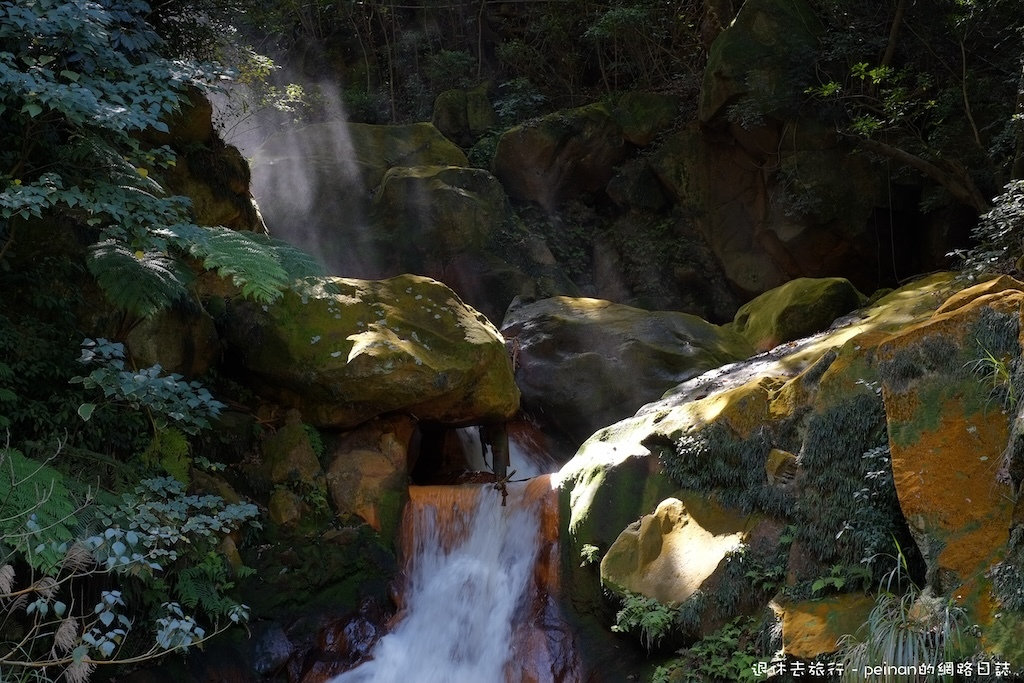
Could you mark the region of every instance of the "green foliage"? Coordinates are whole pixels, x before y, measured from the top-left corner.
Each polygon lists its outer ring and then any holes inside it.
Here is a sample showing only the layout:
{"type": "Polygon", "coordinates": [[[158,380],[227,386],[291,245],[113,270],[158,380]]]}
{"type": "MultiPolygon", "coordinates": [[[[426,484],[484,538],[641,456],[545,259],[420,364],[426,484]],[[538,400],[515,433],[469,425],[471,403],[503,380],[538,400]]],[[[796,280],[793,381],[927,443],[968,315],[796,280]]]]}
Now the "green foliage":
{"type": "Polygon", "coordinates": [[[506,125],[511,125],[541,115],[548,100],[527,77],[517,77],[504,82],[499,85],[499,94],[494,103],[494,109],[500,120],[506,125]]]}
{"type": "Polygon", "coordinates": [[[761,680],[754,672],[754,664],[762,659],[758,654],[756,646],[759,623],[754,617],[738,617],[706,636],[690,647],[678,651],[679,657],[658,668],[652,679],[652,683],[667,683],[671,681],[681,681],[685,683],[707,683],[720,681],[734,683],[761,680]],[[681,671],[682,677],[672,676],[673,671],[681,671]]]}
{"type": "Polygon", "coordinates": [[[803,492],[798,508],[799,519],[797,537],[823,561],[855,566],[861,563],[874,564],[897,533],[894,520],[899,519],[899,508],[890,468],[884,410],[877,389],[858,393],[821,413],[812,413],[808,418],[801,457],[801,468],[804,478],[800,486],[803,492]]]}
{"type": "Polygon", "coordinates": [[[939,193],[925,191],[922,208],[930,210],[949,203],[951,198],[983,212],[988,199],[1008,180],[1019,143],[1014,113],[1020,74],[1020,50],[1002,48],[1017,41],[1023,18],[1013,2],[980,3],[940,0],[926,13],[894,11],[891,5],[843,0],[815,0],[814,5],[826,28],[814,60],[816,80],[807,90],[818,117],[834,121],[851,137],[884,142],[866,149],[903,164],[935,182],[939,193]]]}
{"type": "Polygon", "coordinates": [[[172,650],[185,649],[246,618],[249,610],[224,595],[232,586],[223,558],[213,552],[221,536],[251,522],[258,510],[251,504],[228,504],[217,496],[187,496],[181,483],[169,478],[145,481],[114,505],[97,508],[88,495],[73,499],[67,478],[44,464],[35,463],[8,447],[0,453],[0,665],[4,671],[41,672],[44,680],[85,681],[96,665],[146,661],[172,650]],[[215,623],[212,632],[170,598],[172,593],[215,623]],[[135,604],[129,596],[138,580],[147,586],[143,604],[135,604]],[[82,599],[82,595],[97,594],[94,576],[102,576],[104,587],[96,604],[82,599]],[[87,529],[99,524],[99,531],[90,534],[87,529]]]}
{"type": "Polygon", "coordinates": [[[34,569],[46,571],[58,563],[61,557],[49,544],[49,538],[67,539],[71,537],[78,522],[76,516],[82,505],[88,503],[89,495],[76,495],[68,481],[62,474],[47,464],[26,458],[20,451],[9,447],[0,448],[0,563],[8,561],[13,556],[21,557],[34,569]]]}
{"type": "Polygon", "coordinates": [[[659,602],[655,599],[638,594],[628,593],[623,597],[623,605],[616,615],[616,622],[611,631],[623,633],[636,633],[644,647],[649,651],[657,647],[660,642],[673,629],[675,622],[674,610],[670,607],[659,602]]]}
{"type": "Polygon", "coordinates": [[[979,221],[972,231],[972,237],[976,244],[969,249],[953,253],[961,260],[960,268],[965,277],[976,279],[987,273],[1020,273],[1024,255],[1024,180],[1013,180],[1003,188],[1003,193],[994,199],[992,209],[980,217],[979,221]]]}
{"type": "Polygon", "coordinates": [[[853,585],[869,582],[872,577],[872,572],[868,567],[861,565],[846,565],[838,564],[831,567],[828,575],[822,576],[814,580],[811,587],[812,594],[823,595],[830,592],[842,593],[844,588],[848,589],[853,585]]]}
{"type": "Polygon", "coordinates": [[[706,492],[714,491],[721,504],[748,512],[761,511],[777,516],[786,516],[792,512],[794,501],[791,494],[769,485],[765,473],[765,463],[772,446],[768,432],[760,429],[745,439],[737,438],[730,428],[722,422],[715,422],[678,436],[674,444],[675,453],[661,451],[661,460],[667,474],[682,488],[706,492]]]}
{"type": "Polygon", "coordinates": [[[138,0],[126,0],[115,6],[81,1],[42,0],[0,4],[0,203],[0,258],[17,237],[18,226],[31,218],[62,216],[90,229],[95,238],[87,256],[88,268],[113,304],[137,316],[149,316],[185,296],[193,277],[187,258],[197,257],[205,268],[233,278],[245,295],[264,301],[275,299],[294,279],[312,273],[312,259],[297,255],[292,247],[266,238],[194,225],[187,197],[169,196],[157,180],[160,170],[174,165],[174,154],[168,147],[146,148],[139,140],[143,130],[167,132],[166,118],[181,106],[185,88],[215,81],[225,75],[218,69],[192,62],[167,60],[159,55],[160,39],[144,19],[149,7],[138,0]]]}
{"type": "MultiPolygon", "coordinates": [[[[84,364],[97,364],[101,366],[84,376],[76,376],[70,380],[72,384],[81,384],[88,389],[101,388],[105,398],[126,404],[134,409],[147,411],[157,431],[167,430],[171,425],[189,434],[195,434],[211,425],[209,420],[218,416],[224,404],[214,399],[207,389],[196,381],[186,382],[177,374],[164,375],[159,364],[137,371],[125,369],[123,344],[102,339],[83,341],[80,362],[84,364]]],[[[95,408],[95,404],[85,403],[78,410],[83,420],[89,420],[95,408]]]]}
{"type": "Polygon", "coordinates": [[[583,544],[580,549],[581,567],[595,564],[600,562],[600,549],[598,546],[591,544],[583,544]]]}

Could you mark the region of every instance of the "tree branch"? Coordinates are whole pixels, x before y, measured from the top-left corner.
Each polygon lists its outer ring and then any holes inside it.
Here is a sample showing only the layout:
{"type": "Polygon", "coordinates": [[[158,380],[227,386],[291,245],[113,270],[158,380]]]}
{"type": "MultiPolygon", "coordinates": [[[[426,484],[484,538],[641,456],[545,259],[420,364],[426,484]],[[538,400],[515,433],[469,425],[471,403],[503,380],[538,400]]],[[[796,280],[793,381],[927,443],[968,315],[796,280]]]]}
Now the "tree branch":
{"type": "Polygon", "coordinates": [[[992,208],[965,171],[955,169],[952,173],[942,169],[939,166],[897,147],[872,139],[864,138],[860,140],[861,146],[871,152],[896,161],[914,169],[942,186],[958,201],[974,208],[980,215],[992,208]]]}

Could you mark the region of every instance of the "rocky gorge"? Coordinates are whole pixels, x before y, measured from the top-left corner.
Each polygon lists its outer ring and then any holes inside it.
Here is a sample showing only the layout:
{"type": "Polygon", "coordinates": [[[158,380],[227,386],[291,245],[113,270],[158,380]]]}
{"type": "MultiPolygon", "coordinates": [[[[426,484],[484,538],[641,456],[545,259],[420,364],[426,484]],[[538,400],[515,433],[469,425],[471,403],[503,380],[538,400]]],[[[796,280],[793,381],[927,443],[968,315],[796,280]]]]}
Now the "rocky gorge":
{"type": "MultiPolygon", "coordinates": [[[[281,237],[316,257],[326,273],[297,283],[272,301],[256,301],[227,271],[198,274],[189,300],[147,317],[130,317],[107,304],[85,268],[46,286],[86,292],[75,322],[88,337],[122,340],[133,368],[154,367],[208,383],[226,405],[201,447],[222,466],[203,468],[197,451],[159,465],[185,474],[190,491],[256,504],[262,529],[221,535],[216,553],[231,567],[234,590],[251,611],[251,622],[177,658],[118,675],[126,683],[205,681],[374,682],[423,679],[423,683],[593,683],[839,679],[855,667],[953,664],[1007,679],[1024,673],[1024,591],[1021,483],[1024,478],[1024,282],[1007,273],[958,273],[949,252],[967,247],[977,211],[953,200],[921,210],[928,179],[892,173],[891,160],[870,155],[823,121],[797,108],[792,74],[824,28],[803,0],[747,0],[711,42],[702,82],[691,93],[634,91],[541,116],[500,130],[487,84],[443,92],[429,121],[389,125],[330,120],[276,133],[241,151],[214,130],[212,104],[196,92],[154,145],[170,144],[180,157],[163,184],[190,199],[197,223],[281,237]],[[462,580],[461,548],[478,546],[491,566],[433,595],[423,568],[462,580]],[[906,633],[898,652],[886,633],[906,633]]],[[[79,264],[86,248],[73,225],[43,218],[7,254],[14,268],[54,256],[79,264]]]]}

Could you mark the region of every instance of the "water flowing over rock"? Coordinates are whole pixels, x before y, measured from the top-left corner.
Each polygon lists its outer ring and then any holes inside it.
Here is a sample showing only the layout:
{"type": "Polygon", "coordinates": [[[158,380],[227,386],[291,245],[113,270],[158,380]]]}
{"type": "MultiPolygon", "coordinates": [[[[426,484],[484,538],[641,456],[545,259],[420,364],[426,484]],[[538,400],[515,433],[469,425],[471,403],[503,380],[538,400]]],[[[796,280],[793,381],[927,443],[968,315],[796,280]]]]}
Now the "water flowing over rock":
{"type": "Polygon", "coordinates": [[[510,340],[518,360],[517,381],[523,393],[524,408],[542,422],[553,425],[578,443],[600,428],[628,416],[646,402],[657,399],[666,390],[705,371],[751,355],[753,349],[738,335],[689,314],[669,312],[651,312],[596,299],[553,297],[512,310],[503,323],[503,334],[510,340]]]}
{"type": "Polygon", "coordinates": [[[409,680],[419,683],[528,683],[575,683],[581,680],[572,651],[559,647],[563,629],[548,630],[552,617],[546,596],[558,590],[547,582],[557,574],[557,499],[547,477],[539,477],[526,484],[512,484],[507,506],[500,505],[497,493],[486,486],[414,487],[406,521],[409,582],[402,592],[402,616],[396,627],[373,649],[370,661],[334,679],[333,683],[390,683],[409,680]]]}
{"type": "Polygon", "coordinates": [[[233,302],[228,308],[224,333],[245,380],[263,395],[300,410],[305,420],[318,426],[350,427],[382,414],[401,411],[421,419],[456,425],[505,420],[517,412],[519,400],[503,338],[482,315],[465,305],[449,288],[429,278],[408,275],[377,282],[337,278],[324,279],[307,295],[288,293],[275,304],[261,305],[250,302],[233,302]]]}

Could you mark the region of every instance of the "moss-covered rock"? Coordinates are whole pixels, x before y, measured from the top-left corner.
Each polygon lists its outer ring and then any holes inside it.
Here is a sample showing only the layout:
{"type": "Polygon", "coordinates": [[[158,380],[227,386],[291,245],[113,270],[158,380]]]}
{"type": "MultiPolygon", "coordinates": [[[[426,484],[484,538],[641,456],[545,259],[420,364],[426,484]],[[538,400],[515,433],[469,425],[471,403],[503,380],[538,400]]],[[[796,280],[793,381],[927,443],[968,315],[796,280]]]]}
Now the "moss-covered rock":
{"type": "Polygon", "coordinates": [[[852,311],[864,302],[864,298],[846,278],[798,278],[762,294],[740,308],[730,328],[739,333],[758,351],[768,350],[782,343],[798,339],[827,329],[835,319],[852,311]]]}
{"type": "Polygon", "coordinates": [[[191,378],[204,374],[214,363],[220,352],[220,341],[212,316],[199,306],[186,307],[181,306],[161,311],[153,316],[142,320],[132,328],[124,340],[137,367],[148,367],[159,363],[167,373],[177,373],[191,378]]]}
{"type": "Polygon", "coordinates": [[[656,399],[669,388],[702,372],[751,355],[753,349],[739,336],[694,316],[676,312],[651,312],[595,299],[555,297],[517,308],[504,320],[503,333],[515,343],[519,365],[517,377],[525,409],[579,443],[598,429],[630,415],[643,404],[656,399]]]}
{"type": "Polygon", "coordinates": [[[398,274],[385,272],[381,265],[390,253],[380,253],[366,228],[372,195],[389,169],[408,166],[466,166],[469,162],[461,149],[429,123],[388,126],[337,121],[316,124],[270,136],[254,153],[252,161],[253,193],[260,201],[266,223],[272,234],[281,236],[318,257],[332,273],[375,278],[398,274]]]}
{"type": "MultiPolygon", "coordinates": [[[[387,172],[373,201],[372,216],[376,251],[388,255],[382,265],[386,272],[410,272],[437,278],[452,287],[463,299],[492,319],[499,322],[513,297],[529,292],[533,278],[521,268],[505,260],[497,253],[496,243],[515,230],[512,210],[501,185],[490,173],[482,169],[445,166],[396,167],[387,172]]],[[[527,271],[543,265],[525,263],[527,271]]],[[[529,260],[529,254],[522,254],[518,261],[529,260]]]]}
{"type": "Polygon", "coordinates": [[[797,103],[793,98],[802,93],[804,81],[793,75],[811,68],[812,62],[807,56],[812,54],[823,28],[809,5],[802,0],[749,0],[742,5],[734,21],[715,40],[710,49],[699,101],[699,118],[704,124],[724,115],[727,109],[745,97],[752,116],[777,113],[790,108],[797,103]]]}
{"type": "Polygon", "coordinates": [[[330,463],[327,473],[327,486],[337,514],[343,518],[354,515],[362,519],[389,541],[394,541],[399,525],[401,504],[405,500],[409,479],[409,445],[415,425],[414,421],[407,417],[393,417],[374,420],[342,436],[326,455],[330,463]]]}
{"type": "Polygon", "coordinates": [[[408,275],[377,282],[336,278],[325,279],[308,294],[288,293],[275,304],[260,305],[249,302],[233,302],[227,309],[224,333],[242,371],[241,378],[265,396],[301,411],[304,419],[317,426],[350,427],[385,413],[402,412],[452,425],[505,420],[518,410],[519,400],[503,338],[482,315],[465,305],[449,288],[429,278],[408,275]]]}
{"type": "Polygon", "coordinates": [[[836,651],[839,646],[839,640],[845,636],[855,636],[866,621],[875,601],[871,596],[861,594],[842,594],[814,600],[792,601],[780,600],[771,604],[782,627],[782,649],[785,654],[795,658],[810,660],[836,651]]]}
{"type": "Polygon", "coordinates": [[[492,163],[492,170],[512,198],[535,202],[550,211],[564,201],[585,192],[602,190],[612,175],[613,167],[625,159],[627,153],[621,127],[605,104],[593,104],[580,108],[557,112],[514,127],[503,134],[499,140],[492,163]]]}
{"type": "Polygon", "coordinates": [[[678,95],[638,92],[633,92],[622,95],[612,113],[622,128],[623,137],[632,144],[639,146],[645,146],[651,143],[658,134],[669,128],[679,112],[680,101],[678,95]]]}
{"type": "Polygon", "coordinates": [[[487,94],[487,85],[483,84],[468,90],[453,89],[441,92],[435,99],[431,122],[445,136],[458,144],[469,147],[480,135],[499,124],[498,118],[487,94]]]}

